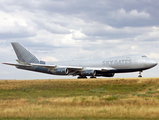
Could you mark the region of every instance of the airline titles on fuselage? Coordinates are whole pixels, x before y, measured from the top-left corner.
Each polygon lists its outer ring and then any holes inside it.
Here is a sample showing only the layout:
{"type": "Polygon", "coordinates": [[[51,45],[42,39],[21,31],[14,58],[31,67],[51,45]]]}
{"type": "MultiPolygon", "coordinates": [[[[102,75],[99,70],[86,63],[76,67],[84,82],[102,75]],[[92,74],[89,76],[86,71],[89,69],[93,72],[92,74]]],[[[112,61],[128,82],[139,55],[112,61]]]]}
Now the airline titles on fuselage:
{"type": "Polygon", "coordinates": [[[109,60],[103,61],[103,65],[105,66],[116,65],[125,65],[132,64],[132,59],[124,59],[122,60],[109,60]]]}

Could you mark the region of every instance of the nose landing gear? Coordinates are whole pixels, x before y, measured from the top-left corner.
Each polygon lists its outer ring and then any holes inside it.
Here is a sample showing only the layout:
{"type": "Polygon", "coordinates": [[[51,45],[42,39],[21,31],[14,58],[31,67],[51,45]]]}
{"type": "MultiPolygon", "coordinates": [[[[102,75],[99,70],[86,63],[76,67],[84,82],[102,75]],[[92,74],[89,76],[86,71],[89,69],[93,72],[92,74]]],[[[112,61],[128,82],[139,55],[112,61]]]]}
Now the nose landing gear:
{"type": "Polygon", "coordinates": [[[141,71],[139,71],[139,76],[137,77],[141,78],[142,77],[141,73],[143,72],[141,71]]]}

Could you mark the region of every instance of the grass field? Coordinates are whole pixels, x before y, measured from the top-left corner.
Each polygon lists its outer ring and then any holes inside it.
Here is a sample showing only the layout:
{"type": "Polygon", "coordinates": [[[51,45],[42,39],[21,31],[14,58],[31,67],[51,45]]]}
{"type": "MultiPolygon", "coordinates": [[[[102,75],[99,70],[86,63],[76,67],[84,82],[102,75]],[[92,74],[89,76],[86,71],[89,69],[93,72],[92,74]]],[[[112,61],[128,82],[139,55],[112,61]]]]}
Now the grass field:
{"type": "Polygon", "coordinates": [[[29,119],[41,120],[46,119],[61,119],[59,120],[68,119],[66,120],[73,119],[81,120],[88,119],[100,119],[98,120],[107,119],[115,120],[119,119],[123,120],[134,119],[142,120],[143,119],[152,119],[156,120],[159,119],[159,78],[124,78],[126,79],[118,78],[107,78],[105,79],[84,79],[76,80],[78,79],[50,80],[0,80],[0,119],[9,119],[7,120],[17,119],[21,120],[24,119],[28,120],[29,119]]]}

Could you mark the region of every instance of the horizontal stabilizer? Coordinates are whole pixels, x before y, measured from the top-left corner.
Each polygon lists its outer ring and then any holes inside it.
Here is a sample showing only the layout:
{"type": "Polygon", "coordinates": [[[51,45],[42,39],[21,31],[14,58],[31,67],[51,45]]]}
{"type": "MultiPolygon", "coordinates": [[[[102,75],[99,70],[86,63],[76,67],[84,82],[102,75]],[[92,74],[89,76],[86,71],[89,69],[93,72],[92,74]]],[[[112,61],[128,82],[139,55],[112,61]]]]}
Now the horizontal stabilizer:
{"type": "Polygon", "coordinates": [[[2,63],[2,64],[14,66],[19,67],[31,67],[31,65],[18,64],[8,63],[2,63]]]}
{"type": "Polygon", "coordinates": [[[19,63],[21,64],[7,63],[2,63],[2,64],[14,66],[25,67],[35,67],[33,66],[40,67],[44,67],[49,69],[53,69],[58,66],[54,65],[50,65],[38,64],[31,63],[27,63],[17,60],[18,62],[19,63]]]}

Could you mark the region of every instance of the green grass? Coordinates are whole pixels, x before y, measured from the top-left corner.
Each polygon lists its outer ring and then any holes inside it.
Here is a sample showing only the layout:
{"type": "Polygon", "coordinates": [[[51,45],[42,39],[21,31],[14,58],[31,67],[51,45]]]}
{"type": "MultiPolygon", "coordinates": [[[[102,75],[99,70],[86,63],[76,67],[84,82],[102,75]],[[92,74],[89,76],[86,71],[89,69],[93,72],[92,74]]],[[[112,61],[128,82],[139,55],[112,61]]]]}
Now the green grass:
{"type": "MultiPolygon", "coordinates": [[[[66,82],[68,81],[63,82],[51,81],[41,84],[36,84],[33,82],[33,84],[26,84],[25,88],[24,86],[16,88],[17,87],[10,89],[0,89],[0,99],[13,99],[26,98],[30,98],[47,97],[45,98],[54,97],[68,97],[85,95],[86,96],[95,96],[112,95],[121,94],[123,95],[132,94],[143,91],[147,89],[150,90],[150,87],[153,85],[144,83],[139,84],[135,81],[128,81],[121,79],[123,80],[113,81],[88,81],[90,82],[82,81],[78,81],[66,82]]],[[[151,94],[148,91],[147,94],[151,94]]],[[[25,82],[21,84],[23,84],[26,82],[24,81],[22,82],[25,82]]],[[[152,95],[154,93],[152,92],[151,92],[152,95]]],[[[32,82],[33,81],[30,81],[28,82],[32,82]]]]}

